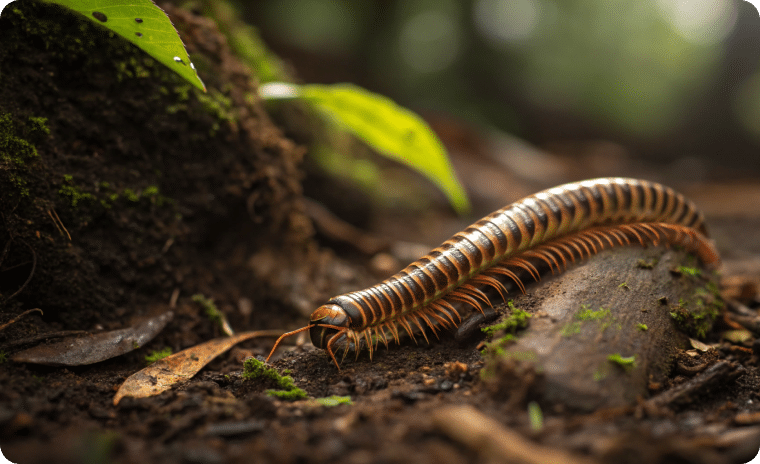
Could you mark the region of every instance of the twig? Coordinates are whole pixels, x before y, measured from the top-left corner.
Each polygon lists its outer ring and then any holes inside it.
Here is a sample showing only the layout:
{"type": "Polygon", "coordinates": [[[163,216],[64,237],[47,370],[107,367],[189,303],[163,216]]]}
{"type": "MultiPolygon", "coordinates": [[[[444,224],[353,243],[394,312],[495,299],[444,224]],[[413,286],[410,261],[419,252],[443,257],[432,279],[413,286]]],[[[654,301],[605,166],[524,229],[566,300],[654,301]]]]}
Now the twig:
{"type": "Polygon", "coordinates": [[[69,241],[73,241],[68,231],[57,213],[53,208],[47,211],[49,215],[58,229],[62,236],[65,231],[66,236],[68,237],[69,241]]]}
{"type": "Polygon", "coordinates": [[[0,331],[4,330],[6,328],[14,323],[26,315],[36,311],[38,311],[42,316],[43,312],[41,309],[37,308],[33,308],[24,312],[13,318],[9,321],[1,325],[0,326],[0,331]]]}
{"type": "Polygon", "coordinates": [[[37,259],[36,253],[32,247],[25,241],[21,240],[22,244],[23,243],[29,248],[33,255],[33,259],[32,268],[29,275],[27,279],[21,287],[14,293],[5,299],[5,301],[10,300],[19,294],[28,284],[31,280],[33,276],[36,269],[37,259]]]}

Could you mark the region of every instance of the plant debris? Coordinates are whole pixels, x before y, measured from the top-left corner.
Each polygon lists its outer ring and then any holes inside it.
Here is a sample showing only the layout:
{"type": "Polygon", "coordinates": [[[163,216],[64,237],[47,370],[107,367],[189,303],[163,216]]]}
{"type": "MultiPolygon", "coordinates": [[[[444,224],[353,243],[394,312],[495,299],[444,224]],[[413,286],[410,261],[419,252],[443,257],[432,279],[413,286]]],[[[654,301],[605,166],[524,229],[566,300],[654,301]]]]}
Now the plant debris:
{"type": "Polygon", "coordinates": [[[189,348],[157,361],[127,378],[118,390],[113,400],[115,406],[123,397],[128,396],[142,398],[156,395],[169,389],[177,383],[191,378],[207,364],[216,357],[225,352],[235,345],[246,340],[259,337],[278,337],[283,331],[263,330],[257,331],[245,332],[232,337],[218,338],[189,348]]]}
{"type": "Polygon", "coordinates": [[[87,336],[69,339],[45,345],[40,345],[17,353],[10,357],[12,361],[47,365],[52,366],[66,366],[89,365],[128,353],[144,345],[155,337],[173,317],[173,313],[169,311],[125,329],[121,329],[87,336]]]}

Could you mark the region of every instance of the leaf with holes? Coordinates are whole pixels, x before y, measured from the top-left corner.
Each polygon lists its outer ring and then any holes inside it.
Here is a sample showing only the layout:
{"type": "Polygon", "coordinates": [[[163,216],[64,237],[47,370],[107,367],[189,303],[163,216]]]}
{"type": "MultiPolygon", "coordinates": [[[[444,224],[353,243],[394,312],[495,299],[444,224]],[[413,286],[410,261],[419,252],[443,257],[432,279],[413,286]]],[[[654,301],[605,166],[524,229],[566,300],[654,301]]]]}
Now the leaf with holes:
{"type": "Polygon", "coordinates": [[[415,113],[398,105],[390,99],[349,84],[323,85],[307,85],[299,86],[287,83],[269,83],[261,86],[259,93],[262,97],[270,99],[289,98],[301,98],[308,101],[344,129],[351,132],[380,153],[403,163],[423,174],[433,182],[445,193],[453,207],[460,213],[466,213],[470,207],[466,194],[455,175],[444,146],[429,126],[415,113]]]}
{"type": "Polygon", "coordinates": [[[93,22],[109,29],[132,43],[200,89],[205,91],[205,86],[199,77],[177,32],[167,15],[150,0],[44,0],[68,8],[81,14],[93,22]]]}

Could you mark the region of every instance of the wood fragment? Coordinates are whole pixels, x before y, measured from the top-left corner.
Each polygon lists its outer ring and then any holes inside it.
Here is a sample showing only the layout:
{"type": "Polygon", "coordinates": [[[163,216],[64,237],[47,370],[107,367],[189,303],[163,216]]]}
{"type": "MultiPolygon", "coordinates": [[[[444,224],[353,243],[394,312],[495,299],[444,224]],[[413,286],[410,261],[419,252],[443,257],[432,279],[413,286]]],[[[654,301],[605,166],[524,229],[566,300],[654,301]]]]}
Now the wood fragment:
{"type": "Polygon", "coordinates": [[[702,372],[691,379],[685,382],[667,390],[645,402],[645,409],[651,411],[655,411],[663,407],[681,405],[689,403],[697,399],[699,395],[704,393],[715,387],[726,384],[744,374],[745,370],[742,366],[723,360],[714,364],[702,372]]]}
{"type": "MultiPolygon", "coordinates": [[[[545,278],[541,284],[527,288],[527,294],[514,299],[514,306],[534,314],[526,330],[519,333],[515,341],[503,344],[503,354],[488,359],[485,367],[488,386],[495,395],[502,395],[516,384],[514,371],[516,363],[534,365],[538,383],[531,388],[529,393],[551,403],[560,403],[580,411],[636,405],[638,398],[649,396],[648,385],[664,381],[672,368],[672,360],[677,350],[689,347],[689,337],[677,327],[672,314],[681,301],[692,301],[698,288],[702,293],[712,274],[703,271],[704,277],[674,274],[669,271],[691,261],[684,252],[656,248],[626,247],[605,251],[557,276],[545,278]],[[636,265],[642,260],[657,264],[644,268],[636,265]]],[[[709,322],[702,329],[709,330],[709,322]]]]}
{"type": "Polygon", "coordinates": [[[592,463],[592,461],[586,457],[534,443],[528,438],[513,430],[509,429],[500,423],[469,405],[446,406],[434,412],[432,419],[434,427],[452,439],[464,445],[480,455],[482,461],[533,464],[555,463],[578,464],[592,463]]]}

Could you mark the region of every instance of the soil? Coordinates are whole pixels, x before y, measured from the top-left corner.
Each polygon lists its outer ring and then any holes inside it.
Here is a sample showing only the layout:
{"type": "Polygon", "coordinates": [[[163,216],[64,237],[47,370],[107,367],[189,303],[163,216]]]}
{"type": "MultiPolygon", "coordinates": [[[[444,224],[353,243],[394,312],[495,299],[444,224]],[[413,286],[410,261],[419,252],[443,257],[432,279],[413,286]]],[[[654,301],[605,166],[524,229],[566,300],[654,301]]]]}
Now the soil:
{"type": "MultiPolygon", "coordinates": [[[[31,308],[41,308],[0,330],[0,448],[11,462],[159,462],[168,463],[261,462],[432,463],[493,462],[748,462],[760,448],[760,344],[736,320],[750,327],[758,318],[760,267],[744,253],[757,244],[750,227],[760,216],[720,218],[713,223],[734,272],[723,276],[722,291],[734,309],[723,311],[703,341],[716,347],[706,352],[686,346],[675,350],[661,377],[653,376],[642,394],[627,403],[586,411],[539,395],[542,373],[533,365],[482,354],[483,336],[478,334],[458,343],[448,332],[428,343],[405,340],[389,348],[347,357],[338,370],[326,353],[306,343],[280,350],[272,365],[279,371],[289,370],[295,384],[309,394],[308,400],[287,401],[268,395],[272,380],[242,378],[243,359],[266,356],[273,342],[251,339],[217,358],[191,379],[156,397],[112,401],[124,379],[145,366],[148,353],[168,347],[177,352],[223,334],[192,295],[210,297],[237,331],[296,328],[306,323],[308,314],[329,296],[372,284],[407,255],[398,247],[379,245],[380,252],[348,246],[352,240],[330,234],[330,223],[304,200],[302,188],[304,148],[289,140],[268,116],[257,96],[255,77],[235,58],[213,21],[164,3],[209,91],[203,95],[133,47],[57,7],[29,0],[8,5],[0,18],[0,148],[13,156],[0,161],[0,325],[31,308]],[[120,329],[171,309],[176,315],[153,341],[122,356],[88,366],[48,367],[7,361],[14,352],[69,331],[99,332],[120,329]],[[324,405],[315,398],[350,397],[350,404],[324,405]],[[483,374],[487,365],[496,366],[496,377],[483,374]],[[721,339],[730,329],[743,339],[721,339]]],[[[369,225],[423,242],[440,241],[438,224],[451,224],[451,214],[443,207],[423,216],[422,233],[409,223],[414,214],[359,208],[369,225]]],[[[560,275],[530,289],[516,304],[538,314],[544,297],[564,278],[560,275]]],[[[310,191],[345,200],[339,184],[310,175],[310,191]]],[[[600,275],[592,266],[578,272],[600,275]]]]}

